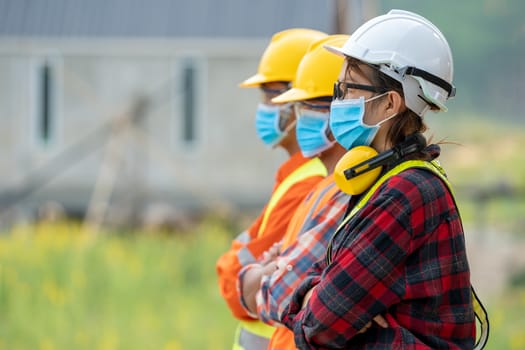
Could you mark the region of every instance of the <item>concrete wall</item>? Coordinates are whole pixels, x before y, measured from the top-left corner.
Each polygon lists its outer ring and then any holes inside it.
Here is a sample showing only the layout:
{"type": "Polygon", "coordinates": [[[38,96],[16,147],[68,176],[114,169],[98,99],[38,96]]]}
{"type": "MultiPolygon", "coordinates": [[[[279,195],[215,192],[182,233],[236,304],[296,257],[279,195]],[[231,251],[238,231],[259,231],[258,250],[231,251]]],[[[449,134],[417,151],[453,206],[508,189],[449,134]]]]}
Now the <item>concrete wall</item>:
{"type": "Polygon", "coordinates": [[[23,207],[36,207],[47,200],[55,200],[75,210],[85,210],[93,196],[94,187],[114,206],[134,201],[141,209],[155,202],[165,202],[178,207],[204,207],[211,203],[228,203],[240,206],[258,206],[266,200],[272,184],[274,171],[285,158],[282,151],[268,151],[255,136],[254,114],[259,95],[257,89],[239,89],[238,83],[254,73],[267,40],[88,40],[0,40],[0,141],[1,145],[0,170],[0,200],[3,207],[13,204],[23,207]],[[52,97],[53,122],[51,129],[52,136],[46,145],[38,138],[40,80],[38,70],[46,60],[52,68],[56,94],[52,97]],[[195,69],[195,140],[186,143],[182,137],[183,119],[183,67],[190,63],[195,69]],[[141,97],[147,104],[140,122],[130,129],[125,121],[141,97]],[[97,130],[111,130],[110,125],[115,129],[113,146],[108,146],[109,134],[97,130]],[[19,192],[38,182],[40,186],[35,191],[19,192]],[[24,199],[16,203],[22,192],[24,199]]]}

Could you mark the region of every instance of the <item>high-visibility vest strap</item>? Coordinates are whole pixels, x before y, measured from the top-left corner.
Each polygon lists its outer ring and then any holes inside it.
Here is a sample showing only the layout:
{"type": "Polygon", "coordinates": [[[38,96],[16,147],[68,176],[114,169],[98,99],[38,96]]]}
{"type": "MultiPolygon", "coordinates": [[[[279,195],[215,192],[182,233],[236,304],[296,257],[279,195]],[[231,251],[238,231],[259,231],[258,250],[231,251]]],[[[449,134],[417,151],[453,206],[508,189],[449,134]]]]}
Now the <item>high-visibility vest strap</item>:
{"type": "MultiPolygon", "coordinates": [[[[449,190],[455,203],[455,197],[450,183],[447,178],[444,170],[440,165],[438,161],[434,160],[430,162],[419,160],[409,160],[398,165],[386,173],[378,179],[344,219],[332,237],[327,249],[327,262],[331,264],[331,246],[333,238],[358,211],[362,209],[379,187],[391,177],[411,168],[421,168],[429,170],[440,178],[445,184],[449,190]]],[[[488,315],[481,301],[475,292],[473,287],[471,287],[471,295],[475,316],[480,325],[480,334],[475,345],[474,350],[480,350],[484,348],[487,342],[489,334],[489,324],[488,315]]]]}
{"type": "Polygon", "coordinates": [[[297,208],[287,229],[287,231],[283,239],[281,247],[281,251],[283,251],[294,243],[297,239],[298,234],[305,232],[305,225],[311,224],[310,220],[317,214],[319,210],[326,206],[329,200],[333,199],[334,195],[340,191],[333,179],[333,176],[325,179],[331,179],[327,186],[321,188],[317,188],[316,192],[310,192],[308,200],[303,201],[302,205],[297,208]]]}
{"type": "Polygon", "coordinates": [[[449,189],[449,191],[453,194],[451,186],[442,167],[440,166],[438,161],[435,160],[431,162],[424,161],[418,160],[409,160],[411,161],[406,161],[398,165],[386,173],[377,180],[352,210],[351,212],[341,225],[345,223],[359,211],[368,201],[380,186],[387,180],[393,176],[398,174],[410,168],[423,168],[429,170],[435,174],[442,179],[449,189]]]}
{"type": "Polygon", "coordinates": [[[326,177],[328,174],[327,169],[320,159],[316,157],[309,160],[296,169],[281,182],[272,195],[265,210],[262,221],[258,231],[258,237],[264,232],[269,218],[272,211],[284,194],[295,184],[309,177],[318,176],[326,177]]]}
{"type": "Polygon", "coordinates": [[[480,350],[485,347],[489,337],[489,323],[488,314],[481,301],[477,295],[473,287],[471,287],[471,291],[473,302],[473,307],[475,315],[480,325],[480,334],[478,338],[474,347],[474,350],[480,350]]]}
{"type": "Polygon", "coordinates": [[[254,321],[240,321],[236,331],[234,344],[233,346],[233,350],[267,350],[270,338],[275,330],[275,328],[255,319],[254,321]]]}

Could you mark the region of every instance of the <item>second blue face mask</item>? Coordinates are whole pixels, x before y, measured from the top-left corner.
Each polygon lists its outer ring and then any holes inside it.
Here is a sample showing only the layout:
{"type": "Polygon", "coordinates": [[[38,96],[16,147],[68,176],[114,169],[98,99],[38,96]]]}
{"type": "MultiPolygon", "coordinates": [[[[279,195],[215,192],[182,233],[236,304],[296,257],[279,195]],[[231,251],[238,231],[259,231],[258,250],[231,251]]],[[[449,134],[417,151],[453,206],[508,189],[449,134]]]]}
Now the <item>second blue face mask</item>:
{"type": "Polygon", "coordinates": [[[328,128],[329,112],[324,113],[310,110],[299,109],[295,111],[297,115],[296,134],[297,140],[304,157],[312,157],[330,148],[335,143],[329,140],[327,136],[328,128]]]}
{"type": "Polygon", "coordinates": [[[279,124],[281,119],[280,114],[285,109],[289,109],[290,105],[271,105],[260,103],[257,108],[255,122],[256,131],[258,136],[263,142],[265,144],[269,146],[274,146],[279,143],[286,134],[284,130],[282,130],[279,124]]]}

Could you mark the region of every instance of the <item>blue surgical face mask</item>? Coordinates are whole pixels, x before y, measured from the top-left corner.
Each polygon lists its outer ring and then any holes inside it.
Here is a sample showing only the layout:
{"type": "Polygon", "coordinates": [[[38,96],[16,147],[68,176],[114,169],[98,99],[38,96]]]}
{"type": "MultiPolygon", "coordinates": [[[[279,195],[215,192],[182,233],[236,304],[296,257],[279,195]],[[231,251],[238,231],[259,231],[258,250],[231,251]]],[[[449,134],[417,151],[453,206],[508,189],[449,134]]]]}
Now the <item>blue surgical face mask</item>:
{"type": "Polygon", "coordinates": [[[327,136],[330,112],[320,112],[301,108],[297,108],[296,111],[297,118],[296,131],[296,137],[302,153],[306,157],[312,157],[330,148],[335,142],[329,140],[327,136]]]}
{"type": "Polygon", "coordinates": [[[375,125],[366,125],[363,120],[365,112],[365,103],[385,95],[381,95],[375,96],[370,99],[366,100],[362,97],[356,99],[334,100],[331,105],[330,116],[330,128],[337,142],[347,150],[357,146],[369,146],[372,142],[379,129],[381,124],[394,117],[395,114],[389,117],[375,125]]]}
{"type": "Polygon", "coordinates": [[[286,136],[287,132],[280,124],[281,120],[281,114],[289,113],[291,106],[289,105],[272,105],[260,103],[257,108],[255,122],[256,131],[258,136],[263,142],[265,144],[269,146],[275,146],[286,136]]]}

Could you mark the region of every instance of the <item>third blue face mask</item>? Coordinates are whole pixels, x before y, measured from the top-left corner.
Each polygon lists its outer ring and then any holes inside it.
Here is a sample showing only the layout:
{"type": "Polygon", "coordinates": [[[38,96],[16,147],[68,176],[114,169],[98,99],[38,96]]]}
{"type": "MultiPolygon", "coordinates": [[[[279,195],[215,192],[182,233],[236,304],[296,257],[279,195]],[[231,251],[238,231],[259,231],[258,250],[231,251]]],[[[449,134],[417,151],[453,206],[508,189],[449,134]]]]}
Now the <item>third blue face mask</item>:
{"type": "Polygon", "coordinates": [[[284,130],[282,130],[279,124],[281,119],[280,115],[283,110],[291,108],[289,105],[271,105],[260,103],[257,108],[255,122],[256,131],[258,136],[263,142],[265,144],[269,146],[274,146],[279,143],[286,134],[284,130]]]}
{"type": "Polygon", "coordinates": [[[311,110],[301,109],[297,109],[296,112],[297,116],[296,133],[297,140],[304,157],[312,157],[330,148],[335,143],[327,138],[327,134],[328,128],[329,112],[324,113],[311,110]]]}
{"type": "Polygon", "coordinates": [[[347,150],[357,146],[370,146],[382,123],[394,117],[394,115],[386,119],[375,125],[366,125],[363,120],[365,112],[365,103],[384,95],[373,96],[375,97],[365,101],[364,96],[356,99],[334,100],[331,105],[330,116],[330,128],[337,142],[347,150]]]}

